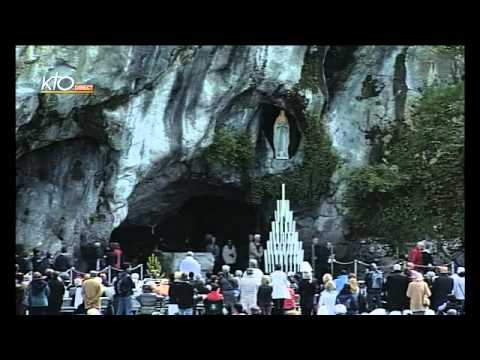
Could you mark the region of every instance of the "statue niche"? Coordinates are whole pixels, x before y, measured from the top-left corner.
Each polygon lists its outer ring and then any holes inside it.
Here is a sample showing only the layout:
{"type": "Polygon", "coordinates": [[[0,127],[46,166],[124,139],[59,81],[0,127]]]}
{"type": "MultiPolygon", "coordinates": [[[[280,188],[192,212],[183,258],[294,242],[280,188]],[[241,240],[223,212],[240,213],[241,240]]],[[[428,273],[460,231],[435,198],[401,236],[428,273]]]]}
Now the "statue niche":
{"type": "Polygon", "coordinates": [[[289,127],[288,120],[285,114],[285,110],[281,110],[279,115],[276,119],[274,124],[274,128],[273,135],[274,145],[275,159],[289,160],[288,150],[289,146],[289,127]]]}

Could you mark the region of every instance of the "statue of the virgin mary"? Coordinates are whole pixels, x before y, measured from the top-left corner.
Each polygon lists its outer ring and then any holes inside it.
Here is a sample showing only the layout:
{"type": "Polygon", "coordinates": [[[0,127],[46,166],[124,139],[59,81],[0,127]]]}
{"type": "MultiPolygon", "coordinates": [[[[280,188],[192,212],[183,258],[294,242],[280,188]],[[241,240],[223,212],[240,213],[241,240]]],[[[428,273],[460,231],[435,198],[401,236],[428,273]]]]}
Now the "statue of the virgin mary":
{"type": "Polygon", "coordinates": [[[274,131],[273,133],[274,143],[275,159],[289,159],[288,155],[289,139],[289,127],[288,120],[285,114],[285,110],[281,110],[279,115],[276,119],[274,125],[274,131]]]}

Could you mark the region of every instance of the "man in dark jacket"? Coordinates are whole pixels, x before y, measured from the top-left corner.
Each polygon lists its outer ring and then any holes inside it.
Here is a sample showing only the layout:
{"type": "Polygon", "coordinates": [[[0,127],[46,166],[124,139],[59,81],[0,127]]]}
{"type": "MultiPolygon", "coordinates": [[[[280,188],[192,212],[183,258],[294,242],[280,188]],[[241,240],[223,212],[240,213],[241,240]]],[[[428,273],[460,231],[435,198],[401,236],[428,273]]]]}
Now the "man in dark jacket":
{"type": "Polygon", "coordinates": [[[54,264],[54,270],[61,272],[64,272],[71,268],[72,266],[71,256],[68,254],[66,246],[61,248],[61,252],[56,258],[54,264]]]}
{"type": "Polygon", "coordinates": [[[32,263],[30,258],[24,248],[22,244],[18,244],[17,246],[16,255],[16,264],[18,264],[19,268],[18,267],[18,272],[25,274],[31,271],[32,271],[32,263]]]}
{"type": "Polygon", "coordinates": [[[175,296],[177,300],[178,304],[179,311],[179,315],[193,315],[194,295],[194,290],[192,286],[188,281],[188,276],[186,273],[182,273],[180,281],[177,284],[175,290],[175,296]]]}
{"type": "Polygon", "coordinates": [[[115,292],[117,304],[117,308],[116,315],[131,315],[132,307],[132,301],[131,297],[133,294],[133,290],[135,287],[133,280],[132,280],[128,271],[125,271],[120,274],[118,279],[115,283],[115,292]]]}
{"type": "Polygon", "coordinates": [[[307,261],[310,261],[312,266],[314,270],[314,274],[315,278],[321,278],[324,273],[329,272],[328,261],[329,256],[330,252],[324,241],[320,243],[318,237],[313,236],[311,246],[307,246],[305,250],[306,256],[307,261]]]}
{"type": "MultiPolygon", "coordinates": [[[[433,265],[434,261],[429,249],[424,249],[422,252],[422,257],[421,255],[422,261],[422,263],[424,266],[433,265]]],[[[428,268],[422,268],[424,270],[428,268]]]]}
{"type": "Polygon", "coordinates": [[[301,315],[312,315],[312,313],[314,302],[314,298],[316,291],[316,284],[311,281],[310,274],[307,274],[306,277],[300,280],[298,287],[298,294],[300,295],[300,299],[301,315]]]}
{"type": "Polygon", "coordinates": [[[223,265],[222,268],[221,276],[219,280],[219,284],[222,294],[224,298],[224,304],[230,314],[232,308],[236,301],[235,296],[235,289],[238,289],[239,285],[237,281],[230,273],[230,267],[227,265],[223,265]]]}
{"type": "Polygon", "coordinates": [[[47,281],[50,289],[50,293],[48,297],[48,315],[59,315],[63,301],[64,291],[65,293],[65,287],[63,281],[59,279],[59,273],[56,271],[54,271],[49,273],[47,281]]]}
{"type": "Polygon", "coordinates": [[[192,283],[192,285],[196,294],[209,294],[210,291],[206,288],[205,283],[201,278],[199,275],[196,275],[194,280],[192,283]]]}
{"type": "Polygon", "coordinates": [[[81,246],[81,256],[84,261],[86,265],[86,270],[88,271],[95,270],[96,268],[96,250],[95,246],[91,243],[87,243],[87,244],[81,246]]]}
{"type": "Polygon", "coordinates": [[[33,249],[32,264],[32,271],[35,272],[39,272],[43,274],[48,266],[46,268],[45,265],[45,259],[43,255],[41,250],[37,249],[33,249]]]}
{"type": "Polygon", "coordinates": [[[452,293],[454,283],[453,279],[448,276],[448,267],[440,267],[439,269],[440,275],[434,280],[432,288],[431,304],[432,310],[437,310],[439,306],[447,302],[448,295],[452,293]]]}
{"type": "Polygon", "coordinates": [[[409,282],[408,277],[402,273],[401,266],[402,265],[396,264],[393,267],[393,271],[387,278],[385,286],[386,297],[388,309],[390,311],[403,311],[407,303],[407,299],[406,294],[409,282]]]}

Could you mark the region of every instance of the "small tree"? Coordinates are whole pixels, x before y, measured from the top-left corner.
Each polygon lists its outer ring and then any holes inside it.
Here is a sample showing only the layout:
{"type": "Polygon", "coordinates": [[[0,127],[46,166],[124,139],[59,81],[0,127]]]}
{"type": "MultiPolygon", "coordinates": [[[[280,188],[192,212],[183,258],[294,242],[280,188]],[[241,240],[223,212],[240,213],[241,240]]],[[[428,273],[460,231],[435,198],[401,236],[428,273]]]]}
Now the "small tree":
{"type": "Polygon", "coordinates": [[[147,266],[147,270],[150,275],[151,276],[155,278],[159,278],[165,274],[163,273],[162,272],[162,267],[157,257],[153,253],[152,255],[148,257],[147,266]]]}

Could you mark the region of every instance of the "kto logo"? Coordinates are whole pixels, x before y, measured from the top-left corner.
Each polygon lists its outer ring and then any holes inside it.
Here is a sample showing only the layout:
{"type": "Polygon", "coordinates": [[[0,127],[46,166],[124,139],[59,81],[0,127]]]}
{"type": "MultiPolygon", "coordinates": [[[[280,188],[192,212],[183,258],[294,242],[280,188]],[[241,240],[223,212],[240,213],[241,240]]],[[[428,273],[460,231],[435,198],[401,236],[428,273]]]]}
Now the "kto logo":
{"type": "Polygon", "coordinates": [[[53,76],[47,79],[44,75],[42,85],[40,93],[71,94],[93,94],[94,90],[94,85],[88,84],[76,84],[73,78],[69,76],[59,76],[58,72],[53,76]]]}

